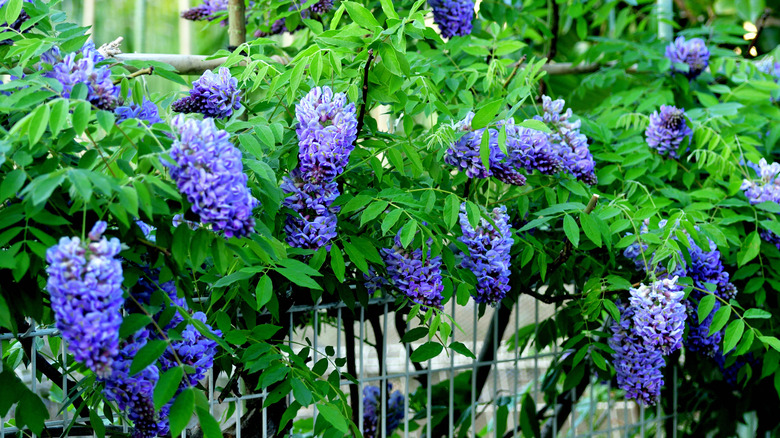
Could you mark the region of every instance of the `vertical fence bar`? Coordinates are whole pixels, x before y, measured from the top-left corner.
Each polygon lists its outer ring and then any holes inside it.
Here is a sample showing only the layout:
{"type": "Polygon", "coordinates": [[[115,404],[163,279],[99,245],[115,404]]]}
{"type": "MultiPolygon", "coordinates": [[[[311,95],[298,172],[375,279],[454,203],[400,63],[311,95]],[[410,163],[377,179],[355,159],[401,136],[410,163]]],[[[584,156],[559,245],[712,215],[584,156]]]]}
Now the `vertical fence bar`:
{"type": "Polygon", "coordinates": [[[673,17],[673,0],[656,0],[656,7],[658,26],[658,36],[660,40],[671,40],[673,35],[672,24],[663,21],[666,20],[672,21],[673,17]]]}
{"type": "Polygon", "coordinates": [[[95,0],[84,0],[83,4],[82,15],[82,25],[85,26],[92,27],[92,35],[94,35],[95,13],[95,0]]]}
{"type": "MultiPolygon", "coordinates": [[[[450,390],[448,404],[448,436],[454,436],[454,394],[455,390],[454,383],[455,379],[454,360],[454,354],[450,354],[449,385],[450,390]]],[[[456,299],[454,295],[451,299],[451,311],[453,326],[451,332],[451,343],[455,341],[456,321],[455,317],[456,315],[456,306],[455,308],[456,299]]]]}
{"type": "MultiPolygon", "coordinates": [[[[318,350],[319,346],[318,336],[319,326],[319,311],[318,307],[321,302],[321,298],[319,298],[315,304],[313,313],[313,353],[312,351],[313,364],[316,364],[319,358],[318,350]]],[[[315,403],[313,406],[313,426],[316,426],[318,411],[315,403]]]]}
{"type": "Polygon", "coordinates": [[[359,395],[359,427],[362,433],[364,430],[364,421],[363,423],[364,410],[363,403],[364,405],[363,391],[365,383],[364,358],[364,338],[365,312],[364,307],[361,306],[360,311],[360,315],[359,334],[360,338],[359,343],[359,380],[360,384],[358,393],[359,395]]]}
{"type": "MultiPolygon", "coordinates": [[[[4,368],[3,355],[4,357],[3,344],[4,340],[0,340],[0,373],[3,372],[4,368]]],[[[5,429],[4,425],[5,421],[4,416],[0,415],[0,438],[4,438],[5,436],[5,429]]]]}
{"type": "MultiPolygon", "coordinates": [[[[61,337],[60,350],[62,361],[62,366],[63,370],[62,375],[62,382],[63,404],[62,408],[63,416],[63,425],[67,424],[68,420],[68,414],[67,407],[65,404],[68,398],[67,366],[66,355],[67,355],[66,344],[67,341],[61,337]]],[[[0,362],[2,356],[0,353],[0,362]]]]}
{"type": "MultiPolygon", "coordinates": [[[[520,297],[518,297],[514,304],[514,340],[515,338],[514,347],[514,376],[513,399],[514,419],[513,426],[516,430],[520,423],[519,412],[520,400],[521,398],[519,392],[519,363],[520,355],[518,345],[517,333],[519,332],[519,315],[520,309],[519,305],[520,297]]],[[[533,399],[536,400],[536,395],[534,394],[533,399]]]]}
{"type": "MultiPolygon", "coordinates": [[[[473,434],[472,437],[477,437],[476,416],[477,401],[476,398],[476,381],[478,368],[477,367],[477,358],[475,357],[472,361],[471,392],[471,426],[473,434]]],[[[473,345],[473,350],[477,356],[480,352],[477,348],[478,314],[478,305],[472,302],[473,310],[473,331],[472,335],[473,345]]]]}
{"type": "Polygon", "coordinates": [[[498,387],[498,371],[499,367],[498,352],[499,339],[498,338],[498,317],[499,309],[497,306],[493,314],[493,352],[493,365],[491,366],[493,375],[493,401],[492,405],[493,413],[493,417],[494,438],[500,438],[498,434],[498,387]]]}
{"type": "MultiPolygon", "coordinates": [[[[179,52],[179,53],[188,55],[192,53],[192,46],[191,48],[192,37],[191,28],[192,30],[191,21],[180,18],[178,21],[179,52]]],[[[181,12],[190,8],[190,0],[178,0],[178,7],[181,12]]]]}
{"type": "Polygon", "coordinates": [[[245,0],[228,0],[228,23],[229,45],[232,51],[233,50],[246,42],[245,0]]]}

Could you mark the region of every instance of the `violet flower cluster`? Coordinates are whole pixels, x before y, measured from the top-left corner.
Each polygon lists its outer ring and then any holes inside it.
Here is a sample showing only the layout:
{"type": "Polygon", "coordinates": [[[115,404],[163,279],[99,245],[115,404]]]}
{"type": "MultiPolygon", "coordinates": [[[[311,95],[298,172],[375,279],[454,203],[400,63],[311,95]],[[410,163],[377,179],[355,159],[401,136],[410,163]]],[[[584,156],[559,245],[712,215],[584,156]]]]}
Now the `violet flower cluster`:
{"type": "Polygon", "coordinates": [[[474,273],[477,277],[476,294],[474,298],[476,303],[486,303],[494,306],[502,300],[510,290],[509,281],[511,259],[510,253],[513,242],[511,229],[508,223],[509,219],[505,206],[494,208],[491,214],[495,226],[484,218],[480,218],[480,224],[475,228],[469,223],[464,202],[461,206],[459,217],[463,235],[458,239],[468,247],[468,254],[464,254],[461,263],[461,267],[474,273]]]}
{"type": "Polygon", "coordinates": [[[153,400],[153,391],[159,379],[159,370],[153,363],[137,373],[131,375],[130,370],[132,362],[139,350],[145,346],[151,337],[149,330],[143,328],[122,343],[122,347],[114,362],[114,369],[110,376],[105,382],[103,392],[107,400],[115,402],[120,410],[126,412],[129,419],[133,422],[134,428],[132,438],[152,438],[162,434],[162,420],[155,410],[153,400]]]}
{"type": "Polygon", "coordinates": [[[661,388],[664,383],[662,369],[665,364],[661,350],[645,346],[643,338],[636,331],[634,322],[635,310],[631,305],[619,304],[620,320],[614,322],[611,328],[613,335],[608,342],[609,347],[616,351],[613,355],[613,362],[617,375],[617,382],[620,388],[625,390],[627,398],[636,400],[643,405],[654,405],[659,399],[661,388]]]}
{"type": "Polygon", "coordinates": [[[740,370],[746,365],[753,367],[759,366],[759,362],[753,354],[754,353],[748,353],[737,357],[731,365],[725,366],[731,353],[725,355],[718,353],[714,359],[720,370],[726,383],[731,387],[736,389],[738,386],[738,379],[740,370]]]}
{"type": "Polygon", "coordinates": [[[780,178],[778,178],[780,171],[780,163],[774,162],[770,164],[762,157],[757,165],[749,161],[746,165],[755,171],[757,177],[750,179],[743,179],[741,187],[749,202],[753,205],[764,202],[773,202],[780,203],[780,178]]]}
{"type": "Polygon", "coordinates": [[[224,231],[226,238],[245,236],[253,231],[255,223],[252,211],[258,204],[247,186],[247,176],[243,172],[241,153],[230,141],[227,131],[217,129],[212,119],[197,120],[178,115],[173,120],[172,124],[178,135],[174,141],[169,154],[175,161],[175,165],[163,159],[163,164],[170,169],[171,176],[176,182],[178,189],[192,205],[191,210],[199,215],[201,222],[211,224],[215,231],[224,231]]]}
{"type": "Polygon", "coordinates": [[[241,97],[238,91],[237,79],[232,76],[228,68],[222,66],[216,74],[209,70],[205,71],[201,77],[193,82],[193,87],[189,95],[181,98],[172,104],[172,111],[183,113],[202,113],[205,117],[220,118],[229,118],[235,110],[239,109],[241,97]]]}
{"type": "MultiPolygon", "coordinates": [[[[708,248],[703,249],[688,235],[688,250],[690,257],[690,263],[683,263],[672,272],[665,272],[664,268],[654,261],[655,254],[647,255],[643,258],[641,254],[648,247],[644,244],[641,250],[636,243],[630,246],[624,250],[624,256],[632,260],[637,268],[656,273],[662,279],[678,276],[692,278],[694,287],[684,303],[688,314],[688,333],[684,343],[689,350],[700,352],[705,355],[711,356],[717,353],[722,333],[718,332],[708,335],[714,312],[720,307],[717,301],[710,316],[699,324],[697,315],[698,303],[706,294],[707,284],[715,284],[715,289],[713,293],[722,299],[727,300],[735,298],[737,293],[736,287],[730,280],[730,275],[726,271],[721,259],[721,254],[712,240],[707,239],[708,248]]],[[[648,221],[644,222],[639,234],[644,234],[648,232],[648,221]]],[[[659,221],[659,228],[666,227],[666,221],[659,221]]],[[[685,260],[680,252],[679,258],[685,260]]]]}
{"type": "Polygon", "coordinates": [[[119,350],[119,328],[122,322],[120,311],[123,303],[122,292],[123,272],[120,260],[116,256],[121,252],[121,244],[117,238],[108,239],[102,236],[107,226],[106,222],[97,221],[89,233],[86,242],[77,237],[62,237],[58,244],[48,249],[46,254],[48,279],[47,286],[57,326],[77,361],[82,362],[100,378],[107,378],[112,372],[112,365],[119,350]]]}
{"type": "Polygon", "coordinates": [[[205,20],[212,21],[217,17],[217,13],[223,11],[227,11],[228,0],[203,0],[202,4],[182,12],[181,17],[188,20],[195,21],[201,21],[205,20]]]}
{"type": "Polygon", "coordinates": [[[672,63],[671,69],[673,73],[678,72],[684,74],[689,80],[693,80],[703,72],[709,64],[710,52],[707,48],[704,41],[699,38],[693,38],[686,41],[685,37],[680,36],[667,46],[665,51],[665,55],[672,63]],[[686,64],[688,67],[687,71],[681,70],[674,64],[686,64]]]}
{"type": "Polygon", "coordinates": [[[78,51],[62,56],[60,49],[56,46],[41,55],[41,67],[44,71],[43,76],[55,79],[62,84],[61,96],[66,98],[70,97],[74,87],[78,84],[84,84],[87,89],[87,100],[97,108],[105,110],[113,110],[120,101],[120,87],[114,84],[111,78],[111,70],[106,66],[96,66],[105,58],[96,50],[93,41],[89,41],[78,51]]]}
{"type": "Polygon", "coordinates": [[[284,178],[280,188],[288,196],[282,204],[294,211],[295,215],[288,215],[285,224],[286,240],[291,246],[300,248],[317,249],[324,246],[329,248],[330,242],[336,235],[338,207],[331,204],[340,194],[334,179],[344,171],[357,138],[357,121],[354,103],[348,103],[345,93],[334,93],[328,86],[313,88],[300,102],[296,107],[297,126],[296,131],[299,141],[299,167],[284,178]]]}
{"type": "Polygon", "coordinates": [[[472,24],[475,14],[475,3],[471,0],[427,0],[433,11],[434,22],[440,27],[441,35],[445,38],[451,38],[454,36],[464,36],[470,34],[472,30],[472,24]]]}
{"type": "MultiPolygon", "coordinates": [[[[382,415],[381,394],[381,389],[376,386],[366,386],[363,390],[363,438],[378,438],[383,436],[380,430],[382,422],[380,416],[382,415]]],[[[405,402],[404,398],[401,392],[397,390],[392,393],[392,384],[388,383],[387,390],[388,398],[385,406],[386,436],[390,437],[403,420],[405,416],[404,408],[405,402]]]]}
{"type": "Polygon", "coordinates": [[[442,294],[444,287],[442,282],[441,263],[441,256],[431,257],[429,249],[423,261],[423,249],[404,249],[402,245],[399,231],[394,240],[394,247],[381,249],[386,264],[390,282],[410,299],[414,302],[422,305],[424,309],[430,307],[442,309],[442,294]]]}
{"type": "MultiPolygon", "coordinates": [[[[0,29],[4,29],[7,28],[13,31],[25,33],[29,31],[29,28],[22,31],[22,26],[30,17],[28,13],[23,9],[20,12],[18,17],[10,24],[5,21],[0,23],[0,29]]],[[[13,44],[13,39],[6,39],[4,40],[0,40],[0,46],[5,45],[9,45],[13,44]]],[[[8,2],[10,0],[0,0],[0,8],[4,7],[8,2]]],[[[32,3],[32,0],[25,0],[23,2],[32,3]]]]}
{"type": "Polygon", "coordinates": [[[116,115],[116,123],[120,123],[129,119],[137,119],[139,122],[139,126],[142,122],[151,125],[164,122],[159,115],[159,111],[157,105],[153,102],[144,97],[141,105],[133,102],[128,105],[119,106],[113,111],[116,115]]]}
{"type": "Polygon", "coordinates": [[[668,105],[661,105],[660,112],[656,111],[650,117],[650,122],[645,132],[647,145],[663,156],[668,155],[675,159],[679,157],[678,150],[685,137],[691,137],[692,131],[687,125],[684,115],[684,110],[668,105]]]}
{"type": "Polygon", "coordinates": [[[561,169],[570,173],[579,180],[591,185],[596,184],[597,180],[595,173],[595,162],[588,146],[588,138],[580,132],[581,120],[571,121],[572,112],[570,108],[562,112],[566,102],[562,99],[552,100],[549,96],[543,95],[543,114],[533,117],[548,124],[552,131],[548,136],[549,141],[559,157],[561,169]]]}
{"type": "Polygon", "coordinates": [[[668,355],[682,347],[682,337],[685,326],[686,308],[682,301],[684,297],[683,287],[677,284],[677,276],[656,281],[649,286],[643,284],[638,288],[631,288],[629,301],[633,311],[634,332],[642,338],[643,344],[646,348],[658,349],[663,355],[668,355]]]}
{"type": "MultiPolygon", "coordinates": [[[[271,24],[269,31],[263,31],[259,29],[254,32],[255,37],[266,37],[272,35],[278,35],[287,31],[286,22],[286,17],[278,19],[271,24]]],[[[311,13],[310,9],[304,9],[300,11],[301,19],[307,19],[311,17],[311,13]]],[[[301,6],[294,2],[288,9],[288,11],[299,10],[301,6]]],[[[303,23],[300,23],[294,31],[300,30],[304,27],[303,23]]],[[[327,1],[329,0],[322,0],[327,1]]],[[[332,1],[331,6],[332,8],[332,1]]]]}

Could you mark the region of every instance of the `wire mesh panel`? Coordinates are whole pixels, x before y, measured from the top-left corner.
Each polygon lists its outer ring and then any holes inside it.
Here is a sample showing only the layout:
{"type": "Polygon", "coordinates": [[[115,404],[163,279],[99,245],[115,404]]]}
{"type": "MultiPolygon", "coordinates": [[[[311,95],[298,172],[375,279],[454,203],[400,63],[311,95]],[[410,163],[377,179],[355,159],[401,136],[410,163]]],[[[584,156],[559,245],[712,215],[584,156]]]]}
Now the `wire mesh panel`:
{"type": "MultiPolygon", "coordinates": [[[[406,323],[405,309],[398,311],[392,299],[372,299],[367,307],[358,307],[353,314],[342,302],[293,307],[287,314],[289,330],[285,342],[294,352],[309,346],[312,365],[328,358],[328,371],[342,371],[341,389],[348,396],[356,424],[368,436],[443,437],[500,437],[523,436],[522,409],[532,409],[541,420],[541,436],[562,437],[630,436],[663,436],[670,430],[676,430],[677,412],[663,412],[660,407],[645,408],[622,399],[610,381],[603,381],[595,374],[584,378],[581,384],[563,393],[551,403],[545,397],[546,375],[552,363],[569,353],[560,348],[561,340],[542,350],[515,342],[515,336],[523,330],[539,331],[540,322],[555,315],[555,307],[541,303],[529,297],[522,297],[509,309],[485,309],[482,317],[476,305],[456,306],[454,300],[445,307],[454,328],[449,339],[438,339],[447,346],[460,345],[422,362],[412,362],[416,351],[426,348],[427,336],[408,342],[411,327],[406,323]],[[389,399],[397,390],[402,397],[403,421],[391,425],[389,399]],[[375,386],[376,416],[370,417],[367,412],[366,397],[375,386]],[[509,315],[506,323],[498,324],[503,312],[509,315]],[[674,425],[671,429],[664,427],[668,420],[674,425]],[[351,361],[333,359],[352,357],[351,361]]],[[[77,425],[89,423],[89,418],[73,419],[74,406],[85,393],[83,385],[77,393],[72,392],[80,376],[65,372],[61,381],[54,382],[48,377],[53,373],[40,367],[58,368],[60,373],[68,352],[56,329],[33,326],[19,337],[0,333],[0,353],[4,362],[13,366],[26,385],[46,401],[51,420],[45,423],[50,432],[73,436],[92,435],[92,430],[77,425]]],[[[268,390],[256,391],[240,378],[229,378],[225,372],[218,375],[209,374],[202,384],[206,387],[210,413],[219,419],[225,432],[235,436],[274,436],[269,424],[280,422],[265,409],[249,412],[247,403],[268,398],[268,390]],[[259,424],[261,430],[251,430],[259,424]]],[[[315,429],[319,413],[317,405],[299,410],[292,423],[291,435],[303,436],[315,429]]],[[[13,409],[0,424],[0,437],[20,432],[9,420],[16,415],[13,409]]],[[[110,422],[104,418],[109,431],[128,432],[128,426],[119,417],[110,422]]],[[[296,400],[294,392],[284,396],[288,405],[296,400]]],[[[197,423],[193,421],[183,435],[192,434],[197,423]]],[[[676,388],[676,373],[667,386],[676,388]]]]}

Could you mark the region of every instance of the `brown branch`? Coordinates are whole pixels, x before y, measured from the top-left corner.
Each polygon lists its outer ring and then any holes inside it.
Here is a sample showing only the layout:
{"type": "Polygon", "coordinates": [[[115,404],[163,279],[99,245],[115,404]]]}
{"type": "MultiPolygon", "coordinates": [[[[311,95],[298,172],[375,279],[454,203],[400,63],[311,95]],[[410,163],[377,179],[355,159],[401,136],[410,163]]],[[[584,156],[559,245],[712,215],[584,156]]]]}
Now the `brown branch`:
{"type": "Polygon", "coordinates": [[[363,103],[361,107],[358,119],[357,128],[357,136],[359,136],[362,129],[364,125],[364,119],[366,114],[368,103],[369,75],[369,68],[374,56],[373,49],[368,49],[368,57],[366,63],[364,67],[364,72],[362,86],[363,103]]]}
{"type": "Polygon", "coordinates": [[[507,78],[504,83],[502,87],[506,89],[512,80],[513,80],[520,68],[523,64],[526,58],[525,54],[516,62],[514,67],[508,78],[507,78]]]}
{"type": "Polygon", "coordinates": [[[246,23],[245,0],[228,0],[228,23],[229,49],[233,51],[246,42],[246,23]]]}
{"type": "Polygon", "coordinates": [[[556,56],[557,52],[560,27],[560,12],[559,7],[556,0],[549,0],[552,6],[552,16],[551,31],[553,36],[551,42],[550,49],[547,57],[549,63],[552,59],[556,56]]]}
{"type": "Polygon", "coordinates": [[[151,66],[146,68],[138,70],[128,75],[121,78],[115,79],[113,83],[115,84],[115,85],[120,83],[123,79],[129,79],[137,77],[143,75],[152,75],[154,71],[154,67],[151,66]]]}
{"type": "Polygon", "coordinates": [[[758,40],[762,32],[766,25],[767,19],[770,15],[772,11],[770,8],[766,8],[756,22],[756,34],[754,38],[750,40],[745,56],[749,58],[754,58],[757,57],[750,54],[751,50],[755,48],[758,40]]]}

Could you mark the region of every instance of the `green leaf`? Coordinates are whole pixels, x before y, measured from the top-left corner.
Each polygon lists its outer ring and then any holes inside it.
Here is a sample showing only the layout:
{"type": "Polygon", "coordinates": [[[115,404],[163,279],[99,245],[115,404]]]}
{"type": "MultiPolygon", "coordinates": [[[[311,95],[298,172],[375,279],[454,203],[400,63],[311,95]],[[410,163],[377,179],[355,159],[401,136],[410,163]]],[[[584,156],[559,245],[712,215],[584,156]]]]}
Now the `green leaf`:
{"type": "Polygon", "coordinates": [[[346,420],[343,414],[335,407],[330,403],[325,404],[321,404],[317,406],[319,414],[329,423],[335,428],[342,433],[346,434],[350,431],[346,420]]]}
{"type": "Polygon", "coordinates": [[[177,366],[168,370],[161,375],[154,389],[153,398],[155,409],[158,410],[174,397],[184,375],[184,371],[181,367],[177,366]]]}
{"type": "Polygon", "coordinates": [[[81,101],[76,103],[73,110],[72,119],[72,125],[77,135],[81,135],[85,130],[90,117],[90,107],[89,102],[81,101]]]}
{"type": "MultiPolygon", "coordinates": [[[[17,20],[22,10],[23,0],[11,0],[6,4],[5,11],[5,23],[12,23],[17,20]]],[[[40,429],[35,433],[40,434],[40,429]]]]}
{"type": "Polygon", "coordinates": [[[341,282],[343,282],[345,278],[345,262],[341,251],[338,246],[334,244],[331,248],[330,254],[331,260],[331,267],[337,279],[341,282]]]}
{"type": "Polygon", "coordinates": [[[344,249],[347,254],[352,262],[364,273],[368,274],[368,265],[365,257],[362,251],[358,250],[356,246],[349,242],[345,241],[343,243],[344,249]]]}
{"type": "Polygon", "coordinates": [[[9,172],[8,172],[0,185],[0,203],[16,195],[16,194],[22,187],[26,178],[25,172],[21,169],[15,169],[9,172]]]}
{"type": "Polygon", "coordinates": [[[115,117],[113,112],[102,110],[97,111],[97,121],[101,128],[108,133],[113,129],[115,122],[115,117]]]}
{"type": "Polygon", "coordinates": [[[503,99],[497,99],[487,103],[480,109],[476,113],[473,118],[471,125],[473,130],[480,129],[488,125],[493,120],[504,103],[503,99]]]}
{"type": "Polygon", "coordinates": [[[17,425],[27,425],[36,435],[41,435],[44,425],[45,420],[49,418],[49,414],[44,403],[38,395],[28,390],[23,393],[18,403],[16,410],[16,415],[17,425]]]}
{"type": "Polygon", "coordinates": [[[601,247],[602,245],[602,239],[598,224],[594,218],[591,215],[583,213],[580,217],[580,223],[585,234],[596,246],[601,247]]]}
{"type": "Polygon", "coordinates": [[[312,289],[318,290],[322,290],[321,286],[314,280],[306,274],[300,271],[288,268],[283,268],[277,267],[273,269],[275,270],[284,276],[289,280],[294,283],[300,286],[305,287],[312,289]]]}
{"type": "Polygon", "coordinates": [[[271,299],[273,294],[273,286],[271,278],[267,275],[265,275],[260,278],[256,287],[257,311],[261,310],[271,299]]]}
{"type": "Polygon", "coordinates": [[[50,110],[48,105],[40,105],[33,113],[28,126],[28,140],[31,147],[39,142],[49,122],[50,114],[50,110]]]}
{"type": "Polygon", "coordinates": [[[458,196],[453,194],[448,196],[445,200],[444,207],[444,216],[445,222],[451,230],[458,220],[460,204],[458,196]]]}
{"type": "Polygon", "coordinates": [[[531,119],[527,119],[522,122],[517,124],[517,126],[525,127],[531,129],[548,133],[552,133],[549,127],[543,122],[539,120],[531,119]]]}
{"type": "Polygon", "coordinates": [[[610,315],[615,321],[619,321],[620,319],[620,312],[617,306],[611,300],[605,299],[606,300],[602,300],[602,304],[607,311],[610,315]]]}
{"type": "Polygon", "coordinates": [[[90,409],[89,412],[90,420],[90,424],[95,432],[96,436],[99,438],[105,438],[105,425],[100,417],[98,413],[95,409],[90,409]]]}
{"type": "Polygon", "coordinates": [[[297,379],[293,379],[289,382],[291,382],[292,390],[295,400],[303,406],[308,406],[312,403],[312,399],[313,399],[311,390],[301,381],[297,379]]]}
{"type": "Polygon", "coordinates": [[[191,419],[194,408],[194,388],[187,388],[177,396],[171,407],[169,415],[169,421],[172,437],[178,437],[184,429],[191,419]]]}
{"type": "Polygon", "coordinates": [[[355,23],[369,30],[373,30],[378,27],[381,27],[372,13],[361,4],[351,1],[344,1],[343,3],[349,15],[355,23]]]}
{"type": "Polygon", "coordinates": [[[120,338],[126,338],[131,335],[135,333],[142,328],[151,323],[151,319],[148,315],[139,313],[132,313],[125,316],[120,327],[119,334],[120,338]]]}
{"type": "Polygon", "coordinates": [[[737,344],[741,338],[744,331],[745,325],[743,319],[738,319],[731,322],[728,326],[725,331],[724,340],[724,354],[731,351],[737,344]]]}
{"type": "Polygon", "coordinates": [[[485,130],[482,134],[479,151],[480,157],[482,164],[486,169],[490,168],[490,132],[489,130],[485,130]]]}
{"type": "Polygon", "coordinates": [[[450,349],[460,354],[470,358],[475,359],[476,357],[466,346],[466,345],[460,342],[452,342],[449,346],[450,349]]]}
{"type": "Polygon", "coordinates": [[[410,244],[414,237],[417,231],[417,222],[415,219],[411,219],[401,230],[401,245],[405,248],[410,244]]]}
{"type": "Polygon", "coordinates": [[[767,319],[771,318],[772,314],[771,313],[760,309],[753,308],[746,310],[743,316],[746,319],[767,319]]]}
{"type": "Polygon", "coordinates": [[[53,136],[57,135],[65,125],[66,120],[69,113],[69,102],[65,99],[58,99],[48,104],[51,106],[51,110],[49,120],[49,126],[53,136]]]}
{"type": "Polygon", "coordinates": [[[160,357],[167,347],[167,342],[160,340],[154,340],[149,342],[139,350],[133,359],[130,369],[130,375],[134,375],[146,368],[148,366],[152,364],[160,357]]]}
{"type": "Polygon", "coordinates": [[[32,201],[34,205],[39,205],[46,202],[54,191],[64,180],[64,176],[60,172],[50,173],[51,174],[41,176],[35,179],[32,186],[32,201]]]}
{"type": "Polygon", "coordinates": [[[387,201],[381,200],[377,200],[368,205],[361,215],[360,226],[362,227],[365,223],[370,221],[374,219],[380,215],[386,209],[389,204],[387,201]]]}
{"type": "Polygon", "coordinates": [[[714,295],[709,294],[703,297],[699,303],[698,309],[697,311],[699,324],[702,324],[705,319],[709,316],[715,304],[716,299],[714,295]]]}
{"type": "Polygon", "coordinates": [[[765,344],[780,352],[780,340],[777,338],[773,336],[758,336],[759,340],[765,344]]]}
{"type": "Polygon", "coordinates": [[[252,277],[255,273],[248,272],[238,271],[224,277],[219,278],[213,285],[214,288],[222,287],[230,285],[238,281],[244,280],[252,277]]]}
{"type": "Polygon", "coordinates": [[[223,436],[219,424],[213,417],[208,410],[200,407],[195,408],[199,421],[204,438],[222,438],[223,436]]]}
{"type": "Polygon", "coordinates": [[[759,235],[757,231],[754,231],[750,234],[749,234],[737,255],[738,265],[740,267],[751,261],[753,259],[759,254],[761,241],[759,235]]]}
{"type": "Polygon", "coordinates": [[[428,334],[428,329],[425,327],[416,327],[406,332],[400,340],[404,343],[408,343],[416,341],[424,337],[428,334]]]}
{"type": "Polygon", "coordinates": [[[421,362],[426,361],[435,357],[439,355],[443,350],[443,346],[436,342],[426,342],[419,347],[418,346],[412,354],[411,353],[410,360],[413,362],[421,362]]]}
{"type": "Polygon", "coordinates": [[[731,307],[723,305],[713,316],[713,320],[710,326],[708,337],[715,333],[719,331],[725,326],[728,321],[729,317],[731,313],[731,307]]]}
{"type": "Polygon", "coordinates": [[[579,246],[579,239],[580,235],[579,228],[574,218],[567,214],[564,217],[564,221],[563,225],[565,234],[569,240],[575,248],[579,246]]]}
{"type": "Polygon", "coordinates": [[[385,234],[396,224],[400,217],[403,213],[403,210],[399,208],[391,211],[387,214],[383,220],[381,225],[382,233],[385,234]]]}
{"type": "Polygon", "coordinates": [[[394,5],[392,0],[380,0],[381,8],[382,6],[383,11],[388,18],[398,19],[399,17],[394,8],[394,5]]]}
{"type": "Polygon", "coordinates": [[[178,226],[174,232],[172,246],[171,250],[173,258],[179,266],[184,266],[188,256],[190,244],[190,234],[189,224],[183,223],[178,226]]]}

